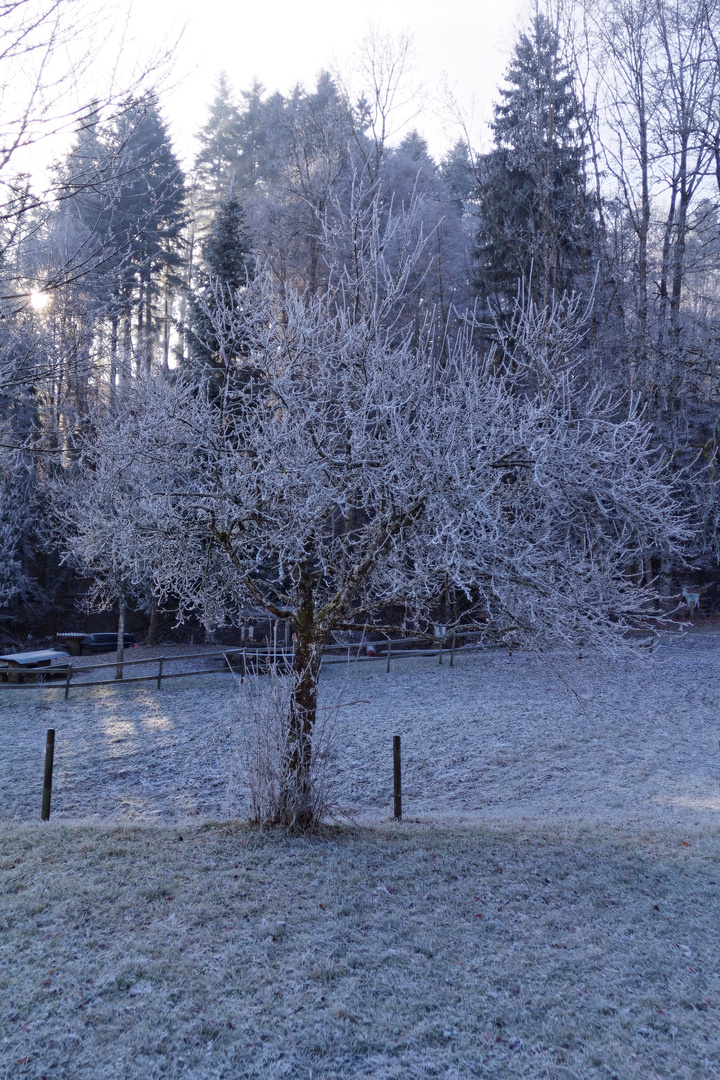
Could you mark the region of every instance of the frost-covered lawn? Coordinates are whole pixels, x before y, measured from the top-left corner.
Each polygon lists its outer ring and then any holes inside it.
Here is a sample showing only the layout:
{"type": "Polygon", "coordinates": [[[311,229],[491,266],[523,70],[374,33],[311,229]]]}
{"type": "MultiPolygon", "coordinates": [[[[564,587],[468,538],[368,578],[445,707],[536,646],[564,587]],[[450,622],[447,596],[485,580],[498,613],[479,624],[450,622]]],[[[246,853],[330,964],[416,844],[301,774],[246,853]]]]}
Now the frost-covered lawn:
{"type": "MultiPolygon", "coordinates": [[[[458,656],[453,670],[431,658],[395,661],[388,676],[382,663],[330,667],[320,679],[326,703],[342,699],[330,773],[337,778],[335,802],[357,822],[386,821],[392,810],[392,734],[403,738],[405,813],[421,820],[503,820],[704,824],[720,822],[720,634],[694,635],[647,658],[610,661],[553,654],[547,661],[501,651],[458,656]]],[[[152,683],[94,689],[73,688],[66,703],[61,689],[0,688],[0,817],[34,821],[39,813],[46,727],[57,728],[52,817],[109,820],[181,820],[189,816],[242,816],[247,811],[236,754],[243,716],[232,675],[216,675],[166,682],[158,693],[152,683]]]]}
{"type": "Polygon", "coordinates": [[[330,669],[322,678],[326,702],[343,695],[333,760],[337,804],[357,821],[320,837],[290,837],[238,824],[245,804],[237,758],[239,723],[237,688],[223,675],[166,683],[160,693],[144,685],[74,691],[68,703],[57,690],[0,694],[0,1061],[0,1077],[81,1080],[195,1080],[292,1077],[301,1080],[482,1077],[488,1080],[656,1080],[707,1080],[720,1074],[720,637],[698,635],[647,660],[606,662],[559,655],[546,662],[500,653],[460,657],[454,670],[431,660],[399,661],[388,677],[382,664],[330,669]],[[52,821],[38,823],[44,734],[51,725],[58,730],[52,821]],[[391,822],[391,737],[403,735],[405,824],[391,822]]]}
{"type": "Polygon", "coordinates": [[[704,1080],[720,1075],[720,841],[716,832],[585,829],[521,826],[381,826],[343,830],[327,837],[293,838],[232,824],[112,826],[54,824],[47,827],[5,825],[0,836],[0,1025],[0,1076],[78,1080],[188,1078],[396,1078],[455,1077],[653,1080],[664,1077],[704,1080]]]}

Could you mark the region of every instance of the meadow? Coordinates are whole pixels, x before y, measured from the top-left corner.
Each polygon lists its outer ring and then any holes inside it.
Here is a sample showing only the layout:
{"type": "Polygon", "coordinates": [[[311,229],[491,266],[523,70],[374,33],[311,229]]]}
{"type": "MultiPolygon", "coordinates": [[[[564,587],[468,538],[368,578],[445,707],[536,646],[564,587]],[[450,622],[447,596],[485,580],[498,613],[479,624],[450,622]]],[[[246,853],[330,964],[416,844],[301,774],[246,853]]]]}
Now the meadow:
{"type": "Polygon", "coordinates": [[[171,682],[159,692],[130,686],[77,692],[67,703],[56,689],[6,692],[0,703],[0,1076],[89,1080],[152,1078],[424,1078],[702,1079],[720,1074],[720,774],[716,677],[720,645],[714,635],[699,635],[640,659],[527,658],[499,653],[457,657],[453,670],[429,659],[337,670],[323,676],[327,705],[340,706],[329,761],[336,817],[315,836],[261,829],[244,820],[238,688],[230,676],[171,682]],[[38,822],[44,730],[56,726],[58,750],[51,822],[38,822]],[[391,736],[403,736],[405,819],[392,822],[391,736]]]}

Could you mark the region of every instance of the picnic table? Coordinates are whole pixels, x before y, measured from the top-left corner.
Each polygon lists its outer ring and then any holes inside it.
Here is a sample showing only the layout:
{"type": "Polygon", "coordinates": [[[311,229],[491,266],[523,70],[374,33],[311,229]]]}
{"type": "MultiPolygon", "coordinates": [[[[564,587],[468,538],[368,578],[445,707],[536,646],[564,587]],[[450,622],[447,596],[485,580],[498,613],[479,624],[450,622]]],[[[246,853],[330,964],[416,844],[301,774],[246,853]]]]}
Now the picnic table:
{"type": "Polygon", "coordinates": [[[69,660],[68,652],[56,649],[47,649],[19,653],[0,655],[0,678],[6,682],[18,682],[42,680],[46,676],[51,677],[55,676],[59,677],[66,674],[69,660]]]}

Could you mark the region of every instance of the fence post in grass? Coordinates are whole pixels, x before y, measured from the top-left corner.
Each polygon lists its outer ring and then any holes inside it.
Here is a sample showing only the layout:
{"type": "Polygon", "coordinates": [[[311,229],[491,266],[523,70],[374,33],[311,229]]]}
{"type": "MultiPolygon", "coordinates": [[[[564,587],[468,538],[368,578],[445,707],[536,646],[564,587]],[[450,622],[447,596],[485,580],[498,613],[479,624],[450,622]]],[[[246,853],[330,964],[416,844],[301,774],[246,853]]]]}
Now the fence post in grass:
{"type": "Polygon", "coordinates": [[[46,821],[50,819],[50,810],[53,768],[55,735],[55,729],[48,729],[46,739],[45,759],[41,814],[41,820],[46,821]]]}
{"type": "Polygon", "coordinates": [[[388,640],[387,658],[386,669],[386,673],[390,673],[391,653],[392,645],[392,641],[388,640]]]}
{"type": "Polygon", "coordinates": [[[65,688],[65,692],[64,696],[66,701],[69,697],[69,691],[71,679],[72,671],[72,664],[68,663],[66,674],[65,688]]]}
{"type": "Polygon", "coordinates": [[[157,690],[161,688],[162,675],[163,667],[163,658],[162,656],[158,658],[157,690]]]}
{"type": "Polygon", "coordinates": [[[454,664],[454,657],[456,645],[456,636],[454,633],[451,640],[451,653],[449,665],[452,668],[454,664]]]}
{"type": "Polygon", "coordinates": [[[401,777],[401,739],[398,734],[393,737],[393,769],[394,791],[394,818],[401,821],[402,815],[402,800],[401,777]]]}
{"type": "Polygon", "coordinates": [[[443,659],[443,651],[444,637],[439,638],[439,665],[442,665],[443,659]]]}

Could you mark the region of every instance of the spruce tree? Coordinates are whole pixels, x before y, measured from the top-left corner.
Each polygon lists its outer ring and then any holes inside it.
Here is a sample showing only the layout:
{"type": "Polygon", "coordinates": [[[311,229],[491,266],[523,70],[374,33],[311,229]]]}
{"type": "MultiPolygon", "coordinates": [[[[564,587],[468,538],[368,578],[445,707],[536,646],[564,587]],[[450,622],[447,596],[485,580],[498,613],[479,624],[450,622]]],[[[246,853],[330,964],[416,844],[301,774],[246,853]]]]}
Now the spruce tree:
{"type": "Polygon", "coordinates": [[[440,166],[441,174],[456,201],[461,212],[468,201],[476,197],[476,180],[473,160],[468,143],[464,140],[458,140],[448,152],[442,161],[440,166]]]}
{"type": "Polygon", "coordinates": [[[166,294],[180,286],[180,271],[182,264],[182,231],[186,221],[184,176],[172,147],[167,128],[160,114],[156,96],[152,92],[130,105],[110,136],[122,167],[116,195],[110,208],[110,244],[120,254],[116,276],[118,302],[124,325],[123,334],[124,372],[130,374],[130,354],[134,353],[143,366],[150,368],[159,322],[164,321],[166,338],[168,313],[157,311],[162,291],[166,294]],[[135,324],[133,344],[133,316],[135,324]]]}
{"type": "Polygon", "coordinates": [[[221,384],[229,372],[235,370],[248,353],[247,338],[240,331],[219,341],[217,330],[217,314],[225,307],[238,304],[238,298],[253,278],[255,265],[250,238],[247,231],[243,206],[232,192],[216,211],[207,237],[202,246],[203,265],[197,276],[196,288],[191,298],[188,341],[192,361],[199,376],[203,372],[210,375],[215,385],[221,384]]]}
{"type": "Polygon", "coordinates": [[[241,146],[240,113],[232,98],[231,89],[225,73],[221,73],[217,81],[216,94],[210,107],[207,121],[197,136],[199,149],[195,162],[195,175],[201,194],[201,202],[213,205],[218,199],[226,197],[236,184],[240,171],[241,146]]]}
{"type": "Polygon", "coordinates": [[[479,183],[477,192],[479,221],[475,249],[475,286],[489,306],[500,312],[517,294],[519,283],[538,304],[547,305],[554,297],[577,287],[588,268],[594,216],[584,181],[585,146],[572,77],[562,64],[559,36],[541,13],[534,18],[530,32],[521,34],[506,75],[507,86],[500,91],[501,100],[494,108],[494,148],[478,160],[479,183]]]}

